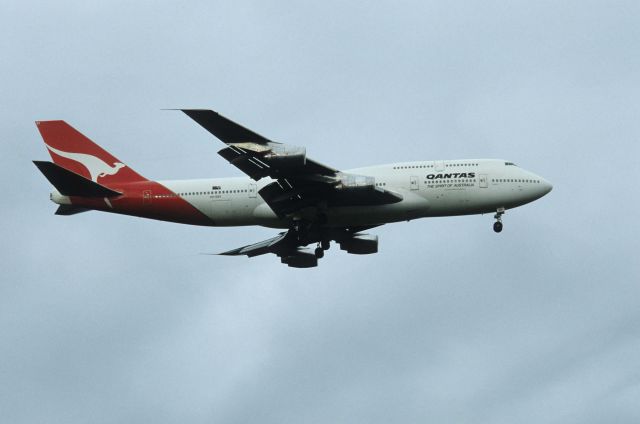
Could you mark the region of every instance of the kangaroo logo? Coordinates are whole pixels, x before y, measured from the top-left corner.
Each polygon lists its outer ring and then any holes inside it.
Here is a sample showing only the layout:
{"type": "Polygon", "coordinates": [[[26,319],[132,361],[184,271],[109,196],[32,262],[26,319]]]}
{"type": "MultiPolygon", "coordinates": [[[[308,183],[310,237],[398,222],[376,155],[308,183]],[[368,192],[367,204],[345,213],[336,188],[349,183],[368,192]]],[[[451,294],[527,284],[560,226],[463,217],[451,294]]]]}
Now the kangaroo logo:
{"type": "Polygon", "coordinates": [[[126,166],[126,165],[120,162],[115,162],[113,166],[94,156],[88,154],[67,152],[62,151],[45,144],[50,151],[60,156],[80,163],[88,169],[91,176],[91,181],[96,182],[99,177],[104,177],[108,175],[114,175],[122,168],[126,166]]]}

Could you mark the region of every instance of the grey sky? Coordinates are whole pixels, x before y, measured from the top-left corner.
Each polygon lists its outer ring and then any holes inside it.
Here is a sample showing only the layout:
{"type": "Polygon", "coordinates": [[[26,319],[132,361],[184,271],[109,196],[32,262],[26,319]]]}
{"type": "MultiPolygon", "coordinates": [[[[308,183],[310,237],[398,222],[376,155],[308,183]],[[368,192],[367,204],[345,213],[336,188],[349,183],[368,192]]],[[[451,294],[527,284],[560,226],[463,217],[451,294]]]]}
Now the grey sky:
{"type": "Polygon", "coordinates": [[[581,423],[640,421],[640,280],[637,182],[640,148],[640,5],[637,1],[437,2],[207,2],[62,2],[5,2],[0,8],[0,128],[4,206],[1,210],[3,274],[0,286],[0,416],[9,423],[221,422],[312,423],[336,422],[581,423]],[[493,234],[491,216],[428,219],[376,228],[381,240],[380,254],[360,257],[331,249],[317,270],[286,269],[274,256],[248,259],[197,255],[234,248],[273,235],[273,230],[258,228],[221,229],[192,227],[96,213],[57,218],[48,197],[49,185],[29,161],[49,158],[33,122],[38,119],[64,119],[142,174],[158,179],[241,175],[215,153],[222,145],[181,113],[159,110],[174,107],[210,107],[275,140],[304,145],[313,158],[340,168],[414,159],[496,157],[508,159],[551,180],[555,189],[546,198],[506,213],[504,233],[493,234]]]}

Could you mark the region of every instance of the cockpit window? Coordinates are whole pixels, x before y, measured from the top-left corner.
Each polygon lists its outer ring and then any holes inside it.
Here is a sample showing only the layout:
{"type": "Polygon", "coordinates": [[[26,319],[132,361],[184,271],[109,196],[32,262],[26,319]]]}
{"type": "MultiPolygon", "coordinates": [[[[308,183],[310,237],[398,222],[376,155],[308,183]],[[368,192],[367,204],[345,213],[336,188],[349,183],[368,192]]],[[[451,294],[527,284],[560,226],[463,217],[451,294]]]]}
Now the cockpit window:
{"type": "Polygon", "coordinates": [[[505,165],[508,166],[517,166],[515,163],[511,162],[505,162],[505,165]]]}

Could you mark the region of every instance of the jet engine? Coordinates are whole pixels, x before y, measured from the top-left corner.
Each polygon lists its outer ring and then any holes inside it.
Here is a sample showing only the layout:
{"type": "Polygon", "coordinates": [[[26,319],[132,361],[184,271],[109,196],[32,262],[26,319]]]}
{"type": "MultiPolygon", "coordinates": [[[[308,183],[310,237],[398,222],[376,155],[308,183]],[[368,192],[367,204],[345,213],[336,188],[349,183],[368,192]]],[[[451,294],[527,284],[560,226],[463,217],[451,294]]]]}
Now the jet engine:
{"type": "Polygon", "coordinates": [[[290,168],[301,167],[306,164],[306,148],[297,146],[283,144],[281,145],[271,144],[270,149],[264,156],[264,160],[270,165],[276,167],[290,168]]]}
{"type": "Polygon", "coordinates": [[[341,250],[344,250],[351,254],[368,254],[377,253],[378,249],[378,236],[374,235],[364,234],[355,234],[355,235],[347,239],[339,241],[340,246],[341,250]]]}
{"type": "Polygon", "coordinates": [[[338,177],[338,183],[335,188],[340,191],[346,191],[350,192],[363,191],[373,190],[375,187],[375,178],[373,177],[353,174],[344,173],[340,173],[338,177]]]}
{"type": "Polygon", "coordinates": [[[289,267],[300,268],[307,268],[316,267],[318,264],[318,260],[314,253],[310,249],[304,248],[298,248],[297,250],[287,253],[281,256],[281,263],[287,264],[289,267]]]}

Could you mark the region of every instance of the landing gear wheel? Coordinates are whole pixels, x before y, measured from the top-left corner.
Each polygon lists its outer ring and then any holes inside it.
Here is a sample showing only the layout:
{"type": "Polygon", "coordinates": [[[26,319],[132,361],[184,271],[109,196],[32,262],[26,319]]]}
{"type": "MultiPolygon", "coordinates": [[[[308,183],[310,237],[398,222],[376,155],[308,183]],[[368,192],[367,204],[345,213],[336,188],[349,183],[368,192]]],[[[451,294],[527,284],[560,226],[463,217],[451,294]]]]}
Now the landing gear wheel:
{"type": "Polygon", "coordinates": [[[493,230],[497,233],[499,233],[502,231],[503,227],[503,226],[502,222],[498,221],[496,221],[493,226],[493,230]]]}
{"type": "Polygon", "coordinates": [[[330,241],[328,240],[324,240],[321,242],[321,246],[323,250],[328,250],[330,247],[330,241]]]}
{"type": "Polygon", "coordinates": [[[320,259],[323,258],[324,254],[324,251],[322,247],[316,247],[315,252],[314,251],[316,258],[320,259]]]}

